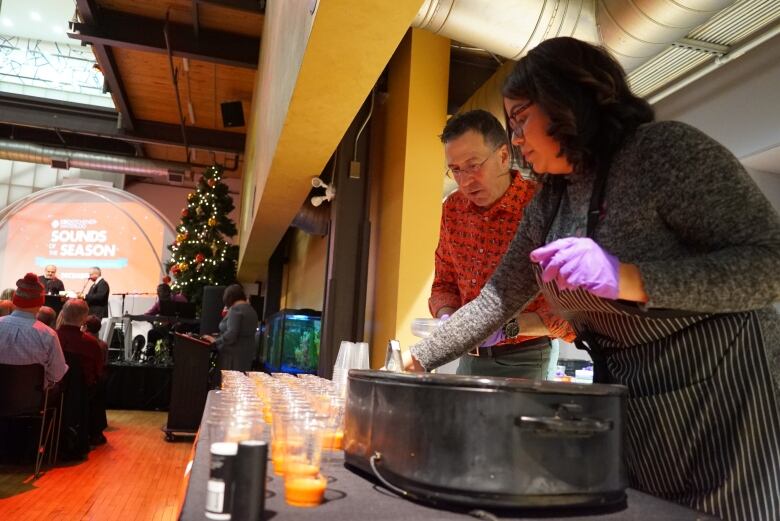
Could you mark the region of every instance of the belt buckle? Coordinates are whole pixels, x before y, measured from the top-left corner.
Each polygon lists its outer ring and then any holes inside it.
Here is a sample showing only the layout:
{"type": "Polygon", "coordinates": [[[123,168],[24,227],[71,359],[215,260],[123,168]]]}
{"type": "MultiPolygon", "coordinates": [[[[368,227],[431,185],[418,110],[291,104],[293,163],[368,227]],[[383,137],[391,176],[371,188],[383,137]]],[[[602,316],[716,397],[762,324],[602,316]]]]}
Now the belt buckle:
{"type": "Polygon", "coordinates": [[[474,357],[491,358],[494,356],[493,349],[494,346],[479,346],[468,352],[467,354],[474,357]]]}

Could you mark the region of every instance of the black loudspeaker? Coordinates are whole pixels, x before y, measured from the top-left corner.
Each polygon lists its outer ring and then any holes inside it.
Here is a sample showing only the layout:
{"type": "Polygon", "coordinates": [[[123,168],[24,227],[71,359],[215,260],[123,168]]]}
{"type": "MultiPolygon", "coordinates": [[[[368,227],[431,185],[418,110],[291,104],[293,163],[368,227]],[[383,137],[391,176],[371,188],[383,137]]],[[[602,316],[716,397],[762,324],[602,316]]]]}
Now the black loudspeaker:
{"type": "Polygon", "coordinates": [[[224,307],[223,300],[223,294],[226,288],[225,286],[205,286],[203,289],[203,294],[200,325],[200,334],[213,334],[219,330],[219,324],[222,318],[221,314],[224,307]]]}
{"type": "Polygon", "coordinates": [[[245,122],[242,105],[242,101],[233,101],[229,102],[221,102],[221,112],[224,127],[241,127],[245,126],[245,122]]]}

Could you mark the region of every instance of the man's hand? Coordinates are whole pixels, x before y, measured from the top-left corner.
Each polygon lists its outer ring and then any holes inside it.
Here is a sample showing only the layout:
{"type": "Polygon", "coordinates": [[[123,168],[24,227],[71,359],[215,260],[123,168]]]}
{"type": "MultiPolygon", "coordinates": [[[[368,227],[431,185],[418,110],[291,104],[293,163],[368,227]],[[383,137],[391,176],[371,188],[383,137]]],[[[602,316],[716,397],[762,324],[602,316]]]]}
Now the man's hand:
{"type": "Polygon", "coordinates": [[[488,338],[484,340],[480,347],[488,347],[493,346],[507,339],[503,332],[503,328],[499,328],[498,330],[491,334],[488,338]]]}

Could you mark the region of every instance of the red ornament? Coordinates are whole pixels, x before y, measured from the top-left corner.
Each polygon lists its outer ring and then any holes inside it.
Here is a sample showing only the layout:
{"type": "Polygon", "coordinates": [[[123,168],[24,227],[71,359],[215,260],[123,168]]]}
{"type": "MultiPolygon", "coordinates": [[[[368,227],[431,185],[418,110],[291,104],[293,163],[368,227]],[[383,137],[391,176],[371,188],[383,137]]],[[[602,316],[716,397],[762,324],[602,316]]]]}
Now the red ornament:
{"type": "Polygon", "coordinates": [[[208,186],[212,188],[216,185],[216,180],[212,178],[207,181],[208,186]]]}
{"type": "Polygon", "coordinates": [[[195,257],[195,261],[198,263],[202,263],[205,259],[205,257],[202,253],[198,253],[195,257]]]}
{"type": "Polygon", "coordinates": [[[174,265],[171,269],[171,273],[175,276],[178,276],[180,272],[178,265],[174,265]]]}
{"type": "Polygon", "coordinates": [[[183,217],[187,217],[189,214],[189,212],[187,208],[186,208],[181,211],[181,216],[183,217]]]}

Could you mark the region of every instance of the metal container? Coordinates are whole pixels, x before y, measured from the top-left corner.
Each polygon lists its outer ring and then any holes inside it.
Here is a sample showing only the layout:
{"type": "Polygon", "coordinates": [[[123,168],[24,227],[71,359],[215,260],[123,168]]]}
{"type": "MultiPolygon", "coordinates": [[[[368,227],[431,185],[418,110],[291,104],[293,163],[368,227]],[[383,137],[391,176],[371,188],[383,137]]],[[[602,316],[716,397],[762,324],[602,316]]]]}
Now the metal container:
{"type": "Polygon", "coordinates": [[[345,462],[373,475],[413,498],[436,502],[446,502],[476,506],[511,507],[547,507],[605,505],[624,501],[627,482],[623,462],[623,421],[626,387],[610,385],[586,385],[504,378],[350,370],[345,425],[345,462]]]}

